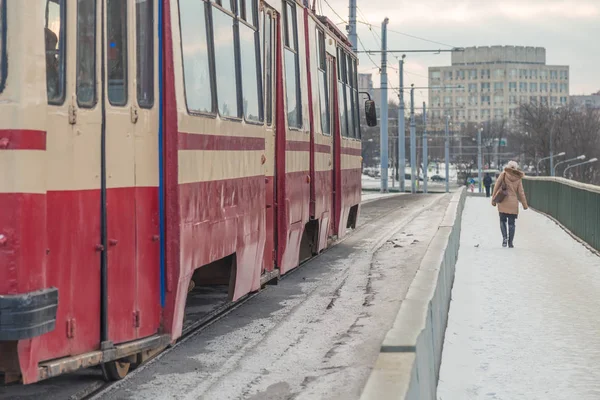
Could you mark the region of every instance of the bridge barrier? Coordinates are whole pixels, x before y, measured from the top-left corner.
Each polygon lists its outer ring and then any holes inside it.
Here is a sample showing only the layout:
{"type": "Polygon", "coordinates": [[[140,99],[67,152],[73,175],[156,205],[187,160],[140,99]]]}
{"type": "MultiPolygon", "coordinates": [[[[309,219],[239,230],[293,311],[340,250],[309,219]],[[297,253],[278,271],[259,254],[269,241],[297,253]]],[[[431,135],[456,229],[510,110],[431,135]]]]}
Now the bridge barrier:
{"type": "Polygon", "coordinates": [[[600,252],[600,186],[595,186],[557,177],[526,177],[523,181],[524,188],[529,205],[533,208],[553,218],[572,233],[596,250],[600,252]]]}
{"type": "Polygon", "coordinates": [[[384,400],[388,399],[435,400],[436,396],[445,330],[447,325],[451,294],[460,241],[461,219],[467,190],[463,187],[453,195],[442,222],[432,240],[391,328],[387,333],[381,346],[380,353],[361,395],[361,400],[384,400]]]}

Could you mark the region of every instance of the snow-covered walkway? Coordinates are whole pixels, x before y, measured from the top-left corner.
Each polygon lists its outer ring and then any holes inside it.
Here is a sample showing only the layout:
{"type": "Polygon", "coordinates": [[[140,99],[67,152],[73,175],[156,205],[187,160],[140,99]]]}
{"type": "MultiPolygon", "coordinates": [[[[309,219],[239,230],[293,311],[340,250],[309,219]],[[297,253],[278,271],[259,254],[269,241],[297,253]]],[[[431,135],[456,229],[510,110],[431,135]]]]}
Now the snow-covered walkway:
{"type": "Polygon", "coordinates": [[[496,399],[506,400],[561,399],[600,399],[600,258],[589,251],[549,219],[533,211],[521,211],[516,226],[515,249],[502,248],[497,211],[486,198],[468,198],[463,216],[461,243],[444,346],[438,391],[438,400],[496,399]]]}

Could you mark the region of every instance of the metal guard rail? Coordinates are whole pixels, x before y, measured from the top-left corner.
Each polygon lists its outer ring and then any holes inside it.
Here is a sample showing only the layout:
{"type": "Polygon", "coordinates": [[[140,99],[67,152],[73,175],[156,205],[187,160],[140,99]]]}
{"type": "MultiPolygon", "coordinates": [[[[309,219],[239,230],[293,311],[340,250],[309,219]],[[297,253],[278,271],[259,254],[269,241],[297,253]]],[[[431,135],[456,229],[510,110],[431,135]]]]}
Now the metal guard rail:
{"type": "Polygon", "coordinates": [[[558,177],[527,177],[523,179],[523,183],[528,202],[530,206],[554,218],[572,233],[600,252],[600,186],[585,184],[558,177]]]}

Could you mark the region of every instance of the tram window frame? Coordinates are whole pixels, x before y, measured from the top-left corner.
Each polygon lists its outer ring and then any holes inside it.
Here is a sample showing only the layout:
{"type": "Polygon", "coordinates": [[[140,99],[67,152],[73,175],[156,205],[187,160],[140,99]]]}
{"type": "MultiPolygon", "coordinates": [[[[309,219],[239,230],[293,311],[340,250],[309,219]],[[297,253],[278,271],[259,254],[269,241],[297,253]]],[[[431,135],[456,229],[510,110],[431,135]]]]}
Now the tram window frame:
{"type": "Polygon", "coordinates": [[[106,58],[106,74],[107,96],[109,103],[113,106],[122,107],[128,105],[129,89],[128,81],[129,77],[128,70],[129,66],[128,57],[128,30],[129,26],[128,21],[128,10],[127,3],[120,0],[107,0],[106,5],[106,21],[107,31],[118,31],[119,26],[121,28],[119,41],[113,41],[108,37],[106,41],[107,48],[105,49],[107,57],[106,58]],[[110,53],[114,49],[120,52],[119,56],[115,57],[113,61],[122,63],[120,70],[111,71],[111,64],[109,58],[110,53]],[[114,71],[117,80],[121,79],[122,83],[116,86],[116,90],[111,90],[111,75],[114,71]],[[113,5],[118,13],[111,13],[113,5]],[[113,21],[113,16],[119,17],[113,21]],[[115,93],[122,96],[115,97],[115,93]]]}
{"type": "Polygon", "coordinates": [[[267,126],[273,126],[273,71],[273,28],[275,20],[273,16],[270,12],[266,12],[263,21],[263,27],[262,31],[263,37],[263,52],[265,61],[264,64],[264,79],[263,81],[265,89],[263,94],[265,99],[265,118],[267,126]],[[267,28],[267,20],[268,22],[268,31],[267,28]]]}
{"type": "MultiPolygon", "coordinates": [[[[213,44],[211,58],[214,65],[214,79],[217,103],[216,108],[219,116],[225,119],[236,120],[243,120],[243,107],[240,81],[241,71],[239,60],[239,46],[238,19],[235,14],[215,3],[211,3],[210,22],[210,39],[213,44]],[[235,81],[235,85],[234,89],[235,95],[235,113],[225,114],[219,104],[220,93],[226,93],[220,91],[223,86],[218,84],[220,80],[218,74],[221,70],[217,64],[217,49],[223,50],[223,46],[217,46],[214,44],[215,38],[215,11],[227,17],[231,18],[231,25],[223,25],[230,27],[233,50],[232,54],[233,58],[228,65],[233,65],[234,70],[233,73],[235,81]]],[[[223,75],[223,79],[231,78],[231,74],[227,75],[223,75]]]]}
{"type": "Polygon", "coordinates": [[[184,47],[187,40],[184,34],[184,30],[181,16],[182,5],[183,1],[178,1],[179,9],[179,24],[180,42],[181,58],[183,73],[182,77],[183,81],[184,97],[188,114],[200,116],[216,117],[217,113],[216,105],[217,103],[215,86],[216,84],[214,69],[215,68],[212,35],[211,6],[207,1],[201,0],[190,0],[191,3],[201,4],[204,15],[204,37],[206,48],[205,60],[208,73],[208,89],[210,93],[210,110],[197,109],[190,106],[190,99],[188,96],[188,82],[186,78],[186,61],[184,47]]]}
{"type": "Polygon", "coordinates": [[[353,58],[352,62],[353,66],[353,76],[352,78],[354,95],[355,97],[355,108],[356,106],[355,115],[355,130],[356,138],[360,140],[362,139],[362,135],[360,123],[360,109],[358,91],[358,79],[357,64],[357,60],[353,58]]]}
{"type": "Polygon", "coordinates": [[[317,75],[319,91],[320,120],[321,124],[321,134],[327,136],[331,136],[331,120],[329,103],[330,105],[327,74],[327,65],[325,39],[325,31],[317,27],[316,31],[317,33],[317,75]]]}
{"type": "MultiPolygon", "coordinates": [[[[241,105],[243,117],[246,123],[261,125],[264,124],[264,109],[262,89],[262,78],[260,42],[259,30],[257,24],[257,15],[256,2],[249,0],[244,1],[250,3],[252,12],[251,21],[247,21],[238,15],[238,34],[240,68],[241,86],[237,86],[241,91],[242,104],[241,105]],[[255,87],[256,103],[258,115],[253,119],[248,117],[246,106],[246,89],[253,90],[255,87]],[[251,84],[249,84],[245,78],[245,63],[243,63],[247,56],[251,56],[254,51],[254,78],[250,77],[251,84]],[[245,28],[252,32],[254,48],[249,50],[244,46],[242,46],[242,32],[245,28]],[[251,89],[249,85],[252,85],[251,89]]],[[[248,11],[246,6],[242,9],[248,11]]],[[[246,19],[249,16],[245,15],[246,19]]]]}
{"type": "MultiPolygon", "coordinates": [[[[65,94],[66,90],[66,37],[66,22],[67,18],[66,9],[67,9],[66,0],[46,0],[46,11],[44,28],[48,30],[49,20],[49,15],[50,3],[56,4],[59,8],[58,14],[59,30],[59,37],[57,37],[57,43],[58,49],[49,50],[47,47],[47,43],[45,39],[46,69],[46,84],[47,102],[51,105],[60,105],[64,104],[66,96],[65,94]],[[48,73],[48,51],[56,52],[57,68],[57,92],[59,95],[50,99],[48,73]]],[[[6,0],[0,0],[4,2],[6,0]]]]}
{"type": "Polygon", "coordinates": [[[344,80],[347,79],[346,65],[346,53],[341,47],[337,47],[337,61],[338,74],[337,78],[338,84],[338,112],[340,119],[340,133],[342,137],[349,138],[348,121],[347,111],[346,86],[344,80]]]}
{"type": "Polygon", "coordinates": [[[303,126],[302,99],[300,80],[299,47],[298,34],[298,20],[296,3],[285,0],[283,2],[284,28],[284,68],[286,87],[286,100],[288,96],[289,83],[294,84],[296,109],[293,117],[289,110],[289,103],[286,101],[286,118],[288,123],[288,128],[294,130],[302,130],[303,126]],[[288,62],[290,61],[293,56],[294,68],[294,79],[287,79],[288,69],[288,62]],[[295,124],[291,124],[291,118],[295,117],[295,124]]]}
{"type": "Polygon", "coordinates": [[[76,89],[77,102],[80,108],[93,108],[96,106],[98,99],[96,78],[97,80],[97,0],[78,0],[77,6],[76,41],[76,72],[76,89]],[[88,80],[94,83],[90,86],[93,88],[93,95],[91,101],[81,101],[80,90],[81,85],[80,77],[83,71],[79,51],[89,45],[82,42],[80,33],[82,32],[82,27],[86,27],[90,32],[93,32],[93,47],[91,53],[93,56],[93,61],[91,64],[91,71],[88,71],[92,77],[88,80]],[[87,1],[93,3],[93,7],[89,7],[90,10],[85,10],[88,11],[93,10],[92,15],[93,24],[82,23],[80,27],[80,19],[81,3],[87,1]]]}
{"type": "Polygon", "coordinates": [[[138,0],[136,3],[136,49],[136,93],[138,106],[145,109],[149,109],[153,108],[155,99],[155,72],[154,62],[155,58],[154,45],[155,23],[154,0],[138,0]]]}

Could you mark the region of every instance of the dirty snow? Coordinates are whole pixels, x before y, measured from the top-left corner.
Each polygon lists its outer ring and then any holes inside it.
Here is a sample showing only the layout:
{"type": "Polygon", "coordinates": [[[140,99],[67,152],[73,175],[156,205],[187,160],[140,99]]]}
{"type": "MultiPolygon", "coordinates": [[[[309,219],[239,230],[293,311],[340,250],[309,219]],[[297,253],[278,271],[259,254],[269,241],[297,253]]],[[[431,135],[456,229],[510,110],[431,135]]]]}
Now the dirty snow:
{"type": "Polygon", "coordinates": [[[551,220],[531,210],[521,212],[517,221],[515,249],[502,248],[497,211],[486,198],[468,198],[463,218],[461,242],[438,387],[438,400],[499,399],[503,400],[526,399],[574,399],[583,400],[600,399],[600,259],[572,238],[551,220]]]}
{"type": "Polygon", "coordinates": [[[340,399],[347,400],[358,399],[378,354],[383,336],[390,326],[420,262],[443,216],[450,197],[446,195],[414,196],[407,195],[384,199],[363,208],[365,213],[379,213],[379,218],[368,217],[368,222],[341,243],[249,301],[201,333],[193,337],[117,385],[114,389],[97,397],[103,399],[209,399],[213,400],[238,399],[340,399]]]}

